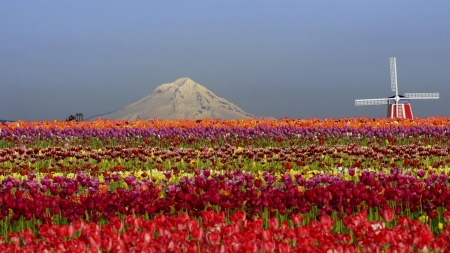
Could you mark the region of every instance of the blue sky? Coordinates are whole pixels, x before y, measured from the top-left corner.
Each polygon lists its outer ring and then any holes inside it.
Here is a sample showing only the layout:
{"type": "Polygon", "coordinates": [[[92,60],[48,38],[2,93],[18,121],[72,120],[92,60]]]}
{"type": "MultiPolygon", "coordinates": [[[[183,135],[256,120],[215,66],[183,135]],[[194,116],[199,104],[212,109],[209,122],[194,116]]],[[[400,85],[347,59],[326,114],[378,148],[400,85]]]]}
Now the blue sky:
{"type": "Polygon", "coordinates": [[[160,84],[172,82],[181,77],[188,77],[250,113],[260,116],[303,118],[386,117],[386,106],[354,107],[354,99],[381,98],[393,95],[390,89],[389,57],[397,56],[398,83],[400,92],[440,92],[440,100],[412,101],[413,115],[420,117],[439,115],[450,116],[450,14],[450,1],[377,0],[331,1],[235,0],[210,1],[6,1],[2,2],[0,12],[0,119],[19,120],[64,120],[68,115],[83,112],[85,118],[115,110],[138,100],[150,93],[160,84]]]}

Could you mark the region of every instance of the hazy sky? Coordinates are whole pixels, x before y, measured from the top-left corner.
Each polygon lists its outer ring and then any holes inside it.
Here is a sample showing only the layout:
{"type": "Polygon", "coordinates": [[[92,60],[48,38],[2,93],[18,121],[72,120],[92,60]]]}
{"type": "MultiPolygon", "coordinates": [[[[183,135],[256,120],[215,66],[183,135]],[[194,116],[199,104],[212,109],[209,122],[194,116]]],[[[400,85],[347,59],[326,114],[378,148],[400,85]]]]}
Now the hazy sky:
{"type": "Polygon", "coordinates": [[[413,115],[420,117],[439,115],[450,116],[450,1],[379,0],[301,1],[265,0],[115,1],[43,1],[2,1],[0,8],[0,119],[17,120],[63,120],[72,113],[83,112],[85,118],[115,110],[138,100],[152,92],[160,84],[172,82],[181,77],[188,77],[250,113],[260,116],[303,118],[386,117],[386,106],[354,106],[354,99],[381,98],[393,95],[390,89],[389,57],[397,56],[398,83],[400,92],[440,92],[440,100],[412,101],[413,115]]]}

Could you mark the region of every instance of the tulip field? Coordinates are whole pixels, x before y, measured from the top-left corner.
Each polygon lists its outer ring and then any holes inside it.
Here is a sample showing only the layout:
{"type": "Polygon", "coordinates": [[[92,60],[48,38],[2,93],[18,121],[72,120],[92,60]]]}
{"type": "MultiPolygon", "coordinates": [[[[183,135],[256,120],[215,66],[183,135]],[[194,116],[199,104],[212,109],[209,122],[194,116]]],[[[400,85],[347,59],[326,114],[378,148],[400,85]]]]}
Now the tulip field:
{"type": "Polygon", "coordinates": [[[312,119],[178,120],[118,121],[106,120],[61,122],[57,121],[0,123],[0,252],[320,252],[450,252],[450,117],[431,117],[415,120],[354,118],[336,119],[312,119]]]}

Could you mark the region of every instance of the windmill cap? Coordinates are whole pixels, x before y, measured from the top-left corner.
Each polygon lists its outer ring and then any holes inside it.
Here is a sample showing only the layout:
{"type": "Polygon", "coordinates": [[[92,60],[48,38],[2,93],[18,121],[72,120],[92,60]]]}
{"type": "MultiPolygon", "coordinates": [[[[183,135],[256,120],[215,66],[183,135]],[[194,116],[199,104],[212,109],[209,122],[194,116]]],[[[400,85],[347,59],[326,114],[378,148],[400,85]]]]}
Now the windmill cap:
{"type": "MultiPolygon", "coordinates": [[[[401,95],[398,95],[399,98],[403,98],[399,100],[398,103],[399,104],[409,104],[410,102],[410,100],[409,99],[405,99],[405,96],[401,95]]],[[[389,103],[390,104],[396,104],[396,101],[394,100],[395,96],[391,96],[387,98],[390,98],[389,103]]]]}

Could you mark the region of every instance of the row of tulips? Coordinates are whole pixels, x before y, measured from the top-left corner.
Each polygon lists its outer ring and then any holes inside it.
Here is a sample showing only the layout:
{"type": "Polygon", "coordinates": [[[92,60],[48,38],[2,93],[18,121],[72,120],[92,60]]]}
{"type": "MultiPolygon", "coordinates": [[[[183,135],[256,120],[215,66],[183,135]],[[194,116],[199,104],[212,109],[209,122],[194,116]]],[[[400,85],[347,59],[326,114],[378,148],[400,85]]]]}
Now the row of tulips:
{"type": "Polygon", "coordinates": [[[74,138],[82,139],[97,138],[101,139],[122,138],[131,138],[140,137],[165,139],[163,138],[177,137],[183,140],[196,139],[209,139],[214,140],[231,138],[248,139],[254,138],[263,139],[268,139],[311,138],[319,136],[330,138],[330,137],[339,138],[350,137],[350,139],[356,139],[362,136],[370,138],[385,138],[398,136],[405,137],[430,136],[435,137],[448,137],[450,134],[450,122],[449,125],[441,126],[414,126],[407,128],[400,126],[396,127],[392,125],[388,127],[382,127],[374,128],[369,126],[365,126],[361,128],[352,128],[347,126],[341,127],[334,126],[329,128],[313,127],[279,126],[281,127],[256,126],[252,128],[238,127],[240,126],[215,128],[198,126],[191,128],[169,128],[165,127],[161,128],[150,127],[142,128],[105,128],[101,129],[72,126],[63,129],[35,127],[30,126],[26,127],[18,127],[11,129],[5,125],[0,130],[0,138],[9,138],[17,140],[21,139],[30,140],[44,140],[48,139],[52,140],[74,138]]]}
{"type": "MultiPolygon", "coordinates": [[[[440,233],[439,225],[450,215],[450,178],[446,173],[438,174],[428,171],[426,179],[401,169],[391,169],[389,174],[370,172],[365,170],[356,172],[350,168],[346,180],[339,176],[332,176],[328,174],[317,174],[307,180],[300,174],[275,174],[268,172],[256,174],[239,171],[215,173],[209,170],[197,171],[191,176],[186,176],[173,180],[170,172],[163,173],[164,177],[157,184],[155,177],[139,175],[114,173],[103,177],[102,183],[97,177],[92,177],[80,172],[72,177],[47,175],[39,179],[32,173],[19,180],[9,177],[3,180],[0,185],[0,231],[12,231],[19,228],[27,227],[32,228],[35,222],[48,224],[81,221],[103,222],[117,215],[136,215],[140,217],[151,217],[159,213],[170,214],[186,213],[197,216],[204,210],[212,209],[227,212],[245,211],[251,217],[261,217],[288,216],[298,214],[305,214],[305,224],[324,216],[333,216],[336,220],[340,220],[362,209],[370,210],[370,220],[376,220],[388,214],[391,220],[396,216],[407,216],[413,219],[426,219],[434,233],[440,233]],[[15,227],[9,225],[19,223],[15,227]]],[[[339,232],[341,228],[337,227],[335,232],[339,232]]]]}
{"type": "Polygon", "coordinates": [[[152,120],[139,120],[134,121],[116,120],[106,120],[98,119],[94,121],[82,121],[78,122],[74,121],[65,122],[61,121],[21,121],[0,123],[10,129],[29,127],[33,127],[49,129],[64,129],[68,127],[76,127],[88,129],[93,128],[99,129],[108,128],[145,128],[149,127],[162,128],[179,128],[210,127],[208,128],[235,127],[252,128],[260,126],[267,127],[302,127],[329,128],[338,127],[363,128],[368,126],[375,128],[382,127],[399,126],[407,128],[415,126],[424,126],[429,127],[450,125],[450,117],[446,117],[436,116],[437,117],[421,118],[417,117],[413,120],[406,119],[380,118],[373,119],[364,117],[358,118],[322,119],[295,119],[285,118],[278,120],[273,120],[265,118],[244,119],[232,120],[209,119],[193,120],[159,120],[155,118],[152,120]]]}
{"type": "Polygon", "coordinates": [[[141,145],[137,147],[128,148],[124,145],[108,146],[95,150],[90,147],[76,146],[41,148],[26,148],[25,146],[0,149],[0,178],[11,173],[19,173],[23,175],[40,172],[44,173],[50,172],[76,173],[83,170],[93,176],[115,171],[134,170],[157,170],[162,171],[169,169],[176,175],[204,168],[211,168],[215,170],[227,170],[232,171],[238,169],[249,171],[276,171],[284,173],[293,170],[326,171],[330,173],[340,167],[353,168],[366,168],[381,169],[387,167],[400,167],[409,169],[416,173],[421,170],[433,169],[437,171],[445,169],[450,162],[450,146],[428,145],[388,145],[380,147],[373,144],[369,146],[360,146],[355,144],[335,146],[320,146],[312,145],[305,147],[281,147],[255,148],[251,146],[244,148],[229,145],[197,148],[180,148],[172,146],[168,149],[141,145]]]}
{"type": "Polygon", "coordinates": [[[450,225],[442,226],[443,231],[439,236],[435,237],[427,226],[406,217],[399,217],[394,226],[389,226],[389,222],[376,221],[372,222],[367,220],[367,212],[363,210],[357,214],[346,217],[343,222],[347,232],[340,234],[333,233],[334,220],[324,215],[317,221],[311,222],[307,225],[301,225],[302,215],[292,215],[290,219],[281,222],[275,218],[268,219],[266,223],[262,218],[247,218],[244,212],[240,211],[230,215],[227,220],[224,212],[205,211],[201,213],[199,219],[193,218],[186,214],[175,216],[158,215],[152,221],[133,216],[127,216],[122,219],[118,217],[111,217],[108,224],[101,227],[96,223],[80,221],[74,222],[69,225],[51,225],[45,224],[37,227],[37,234],[26,228],[20,233],[9,233],[9,242],[2,240],[0,244],[3,252],[164,252],[281,252],[411,252],[415,251],[424,252],[450,252],[447,246],[449,242],[450,232],[450,225]]]}

